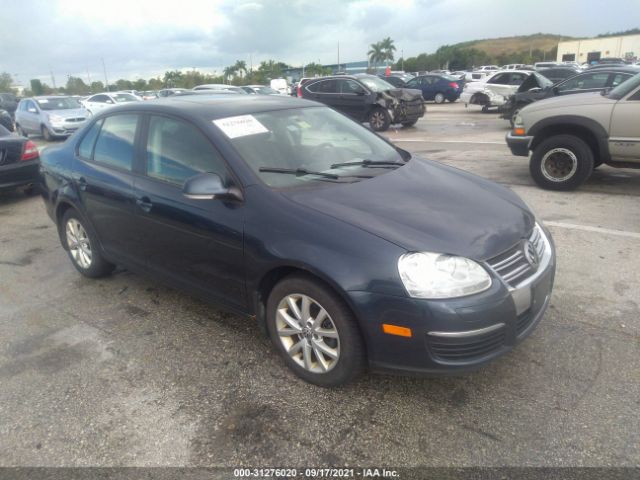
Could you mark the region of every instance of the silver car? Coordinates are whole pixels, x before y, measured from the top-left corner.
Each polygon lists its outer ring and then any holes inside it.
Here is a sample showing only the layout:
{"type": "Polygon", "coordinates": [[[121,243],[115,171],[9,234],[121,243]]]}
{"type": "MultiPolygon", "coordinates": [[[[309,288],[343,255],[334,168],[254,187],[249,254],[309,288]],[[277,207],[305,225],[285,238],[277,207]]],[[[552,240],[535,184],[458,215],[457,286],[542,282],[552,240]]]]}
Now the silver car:
{"type": "Polygon", "coordinates": [[[66,137],[70,135],[82,126],[90,116],[89,112],[80,104],[76,98],[67,96],[41,96],[22,99],[18,105],[15,115],[16,131],[22,135],[35,134],[41,135],[48,142],[56,137],[66,137]]]}

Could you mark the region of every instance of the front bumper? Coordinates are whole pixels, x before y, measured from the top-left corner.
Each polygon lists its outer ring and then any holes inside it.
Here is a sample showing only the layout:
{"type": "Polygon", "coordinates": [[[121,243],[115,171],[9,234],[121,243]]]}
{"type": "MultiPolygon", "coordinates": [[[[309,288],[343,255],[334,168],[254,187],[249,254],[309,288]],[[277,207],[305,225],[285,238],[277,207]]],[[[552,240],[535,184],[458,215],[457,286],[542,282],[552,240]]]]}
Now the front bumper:
{"type": "Polygon", "coordinates": [[[549,304],[555,275],[555,249],[548,233],[550,253],[548,261],[523,285],[512,289],[495,277],[492,287],[484,293],[462,298],[446,300],[427,300],[388,296],[366,292],[349,292],[361,325],[367,343],[370,366],[373,370],[425,374],[442,374],[461,373],[473,370],[505,354],[526,338],[541,320],[549,304]],[[381,328],[384,323],[409,327],[413,333],[410,338],[385,334],[381,328]]]}
{"type": "Polygon", "coordinates": [[[529,147],[534,137],[528,136],[516,136],[511,133],[513,132],[508,132],[506,136],[506,142],[513,155],[522,156],[529,157],[529,147]]]}
{"type": "Polygon", "coordinates": [[[0,189],[10,189],[37,183],[39,180],[39,160],[31,160],[29,161],[22,161],[3,166],[0,166],[0,189]]]}

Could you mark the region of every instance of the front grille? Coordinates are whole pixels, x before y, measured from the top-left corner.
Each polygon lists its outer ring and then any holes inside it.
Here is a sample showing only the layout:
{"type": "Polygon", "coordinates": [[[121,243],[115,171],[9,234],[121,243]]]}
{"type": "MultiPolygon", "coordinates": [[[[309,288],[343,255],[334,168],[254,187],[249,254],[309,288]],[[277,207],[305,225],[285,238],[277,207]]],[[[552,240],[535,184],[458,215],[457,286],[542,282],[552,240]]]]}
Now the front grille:
{"type": "Polygon", "coordinates": [[[69,118],[65,119],[65,122],[70,123],[74,123],[83,122],[87,119],[86,118],[80,117],[76,118],[69,118]]]}
{"type": "Polygon", "coordinates": [[[545,252],[545,242],[540,233],[540,231],[536,226],[527,241],[520,242],[505,252],[491,259],[487,262],[492,269],[510,286],[514,287],[531,276],[536,273],[538,264],[545,252]]]}
{"type": "Polygon", "coordinates": [[[496,352],[502,348],[505,342],[505,330],[504,326],[496,330],[482,334],[468,337],[444,337],[431,335],[427,335],[427,339],[430,350],[434,358],[447,361],[463,362],[470,361],[481,358],[496,352]]]}

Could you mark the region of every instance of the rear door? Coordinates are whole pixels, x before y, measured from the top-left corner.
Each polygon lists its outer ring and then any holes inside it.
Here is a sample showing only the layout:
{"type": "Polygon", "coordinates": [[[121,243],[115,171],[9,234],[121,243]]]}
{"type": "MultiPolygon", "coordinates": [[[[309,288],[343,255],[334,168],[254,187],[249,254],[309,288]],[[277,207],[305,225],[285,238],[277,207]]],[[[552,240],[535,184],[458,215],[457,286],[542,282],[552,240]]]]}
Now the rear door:
{"type": "Polygon", "coordinates": [[[306,97],[328,105],[336,109],[345,113],[341,105],[340,98],[340,93],[338,89],[338,81],[335,79],[326,79],[313,82],[310,82],[303,87],[308,91],[306,97]]]}
{"type": "Polygon", "coordinates": [[[228,186],[240,186],[231,173],[221,155],[205,135],[193,124],[185,120],[167,116],[151,115],[142,142],[144,152],[140,175],[135,177],[136,217],[136,229],[140,234],[148,268],[196,292],[236,308],[245,309],[246,303],[243,259],[243,235],[244,207],[242,203],[215,199],[199,200],[186,198],[182,192],[184,181],[202,172],[217,173],[228,186]]]}
{"type": "Polygon", "coordinates": [[[613,160],[618,160],[637,163],[640,163],[640,123],[638,120],[640,117],[640,88],[637,89],[616,103],[612,113],[609,143],[609,148],[613,160]]]}
{"type": "Polygon", "coordinates": [[[139,132],[139,114],[123,113],[109,116],[93,124],[79,143],[74,163],[73,174],[73,181],[79,194],[84,212],[94,228],[105,251],[113,259],[121,259],[125,262],[140,263],[141,259],[136,254],[136,247],[140,243],[135,233],[133,178],[132,170],[135,154],[135,139],[139,132]]]}
{"type": "Polygon", "coordinates": [[[365,87],[355,80],[349,79],[340,79],[336,81],[340,94],[339,102],[336,108],[342,112],[354,118],[361,119],[363,118],[367,110],[368,105],[366,101],[368,92],[365,87]]]}
{"type": "Polygon", "coordinates": [[[606,72],[587,72],[568,79],[555,87],[558,94],[561,95],[600,91],[608,86],[610,73],[606,72]]]}

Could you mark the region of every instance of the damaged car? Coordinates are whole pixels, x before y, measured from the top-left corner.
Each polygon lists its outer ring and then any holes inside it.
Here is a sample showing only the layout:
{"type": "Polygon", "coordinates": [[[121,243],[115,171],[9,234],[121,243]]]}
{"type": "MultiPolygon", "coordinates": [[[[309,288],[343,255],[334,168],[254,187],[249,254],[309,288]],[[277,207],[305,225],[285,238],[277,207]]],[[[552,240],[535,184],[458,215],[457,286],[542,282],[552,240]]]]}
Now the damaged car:
{"type": "Polygon", "coordinates": [[[401,124],[406,127],[412,127],[425,113],[424,101],[421,90],[402,88],[397,88],[376,76],[364,74],[323,77],[306,82],[301,89],[301,96],[307,99],[314,100],[327,105],[361,122],[367,122],[374,131],[386,131],[391,124],[401,124]]]}
{"type": "Polygon", "coordinates": [[[465,84],[465,85],[459,100],[467,106],[471,104],[482,106],[482,111],[485,112],[491,108],[500,107],[506,103],[508,98],[516,92],[518,88],[533,72],[522,70],[511,70],[507,71],[500,71],[480,81],[476,81],[465,84]]]}
{"type": "Polygon", "coordinates": [[[523,107],[537,101],[555,96],[591,92],[598,92],[616,87],[640,72],[637,67],[627,66],[629,67],[613,67],[605,69],[580,73],[563,81],[554,84],[541,72],[535,72],[521,84],[515,94],[511,96],[505,104],[499,108],[502,118],[510,121],[512,128],[516,116],[523,107]]]}

